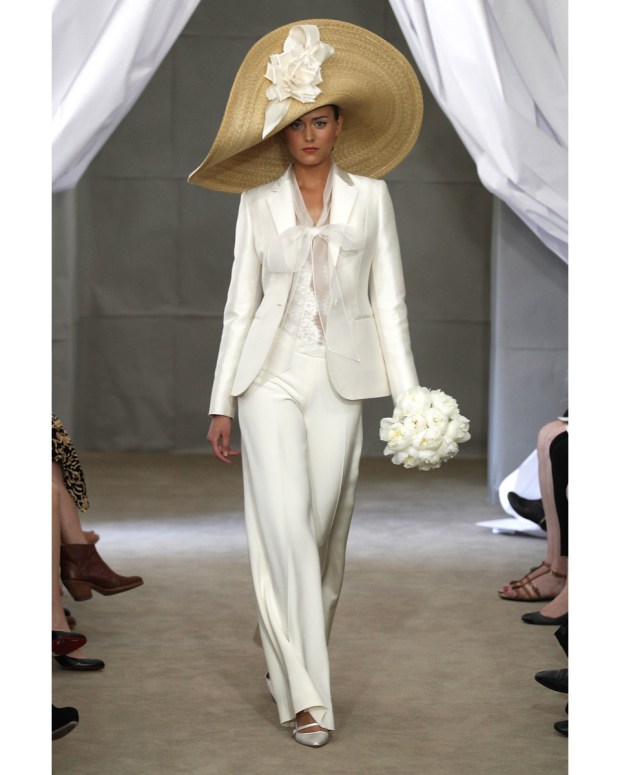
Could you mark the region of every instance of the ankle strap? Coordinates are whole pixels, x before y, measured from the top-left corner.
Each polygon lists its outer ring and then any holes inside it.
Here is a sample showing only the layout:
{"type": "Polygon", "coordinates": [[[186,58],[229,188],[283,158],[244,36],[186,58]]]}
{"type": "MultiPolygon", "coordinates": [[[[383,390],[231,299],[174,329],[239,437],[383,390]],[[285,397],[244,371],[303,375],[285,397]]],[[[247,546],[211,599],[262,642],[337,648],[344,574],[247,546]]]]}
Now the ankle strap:
{"type": "Polygon", "coordinates": [[[294,731],[296,733],[302,730],[312,727],[321,727],[319,726],[321,725],[316,722],[312,722],[312,723],[300,726],[296,726],[294,731]]]}

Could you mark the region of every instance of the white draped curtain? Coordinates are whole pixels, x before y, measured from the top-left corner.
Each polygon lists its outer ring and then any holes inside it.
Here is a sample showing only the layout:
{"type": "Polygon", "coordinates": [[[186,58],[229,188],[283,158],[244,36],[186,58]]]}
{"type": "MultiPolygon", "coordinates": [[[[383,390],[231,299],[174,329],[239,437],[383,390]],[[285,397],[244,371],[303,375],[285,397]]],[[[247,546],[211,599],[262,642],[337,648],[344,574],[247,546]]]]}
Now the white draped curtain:
{"type": "MultiPolygon", "coordinates": [[[[567,0],[389,0],[421,74],[473,158],[483,185],[511,207],[544,243],[566,262],[568,257],[567,104],[567,0]]],[[[54,0],[52,21],[53,43],[53,192],[73,188],[104,143],[131,108],[198,5],[199,0],[98,0],[94,3],[81,0],[54,0]]]]}
{"type": "Polygon", "coordinates": [[[476,163],[479,176],[484,186],[509,206],[549,248],[564,260],[568,261],[568,0],[390,0],[392,8],[422,76],[476,163]]]}
{"type": "Polygon", "coordinates": [[[52,53],[53,147],[52,162],[53,192],[74,188],[94,157],[132,107],[185,25],[198,4],[200,0],[54,0],[52,18],[53,49],[52,53]]]}

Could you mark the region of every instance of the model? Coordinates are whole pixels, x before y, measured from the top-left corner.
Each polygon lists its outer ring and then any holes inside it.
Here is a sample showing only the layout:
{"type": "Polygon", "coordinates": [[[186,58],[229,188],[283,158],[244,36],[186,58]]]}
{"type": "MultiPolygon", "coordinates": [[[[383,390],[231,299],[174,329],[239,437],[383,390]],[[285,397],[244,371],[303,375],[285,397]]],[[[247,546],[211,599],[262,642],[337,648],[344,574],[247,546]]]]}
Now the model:
{"type": "Polygon", "coordinates": [[[313,747],[324,746],[335,727],[330,688],[328,640],[343,580],[346,542],[352,514],[362,441],[362,399],[400,394],[419,385],[411,350],[401,258],[392,204],[383,176],[404,158],[417,139],[423,114],[419,81],[406,59],[385,40],[355,25],[335,20],[311,20],[283,26],[258,41],[246,56],[235,79],[220,129],[206,160],[190,175],[189,182],[217,190],[241,193],[231,279],[211,399],[209,440],[216,456],[228,464],[237,452],[230,447],[231,424],[237,410],[242,439],[245,519],[262,646],[266,657],[268,687],[276,702],[281,723],[291,725],[296,742],[313,747]]]}

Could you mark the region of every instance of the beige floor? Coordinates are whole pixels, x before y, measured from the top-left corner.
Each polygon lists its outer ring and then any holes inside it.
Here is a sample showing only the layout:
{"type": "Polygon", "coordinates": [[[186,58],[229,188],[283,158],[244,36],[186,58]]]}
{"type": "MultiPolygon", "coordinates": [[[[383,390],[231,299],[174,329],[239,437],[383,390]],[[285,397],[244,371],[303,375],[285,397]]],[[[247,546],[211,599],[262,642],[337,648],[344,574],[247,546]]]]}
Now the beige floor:
{"type": "Polygon", "coordinates": [[[541,539],[494,535],[474,523],[502,514],[487,502],[484,462],[456,458],[438,472],[406,472],[383,459],[364,461],[350,541],[347,574],[330,650],[337,731],[330,745],[315,751],[297,745],[276,721],[275,709],[264,686],[262,654],[252,641],[255,618],[243,530],[240,466],[225,466],[204,455],[117,454],[82,454],[92,506],[83,523],[101,532],[100,553],[119,572],[143,574],[145,586],[127,593],[78,603],[64,597],[88,639],[86,654],[106,660],[106,670],[84,675],[53,668],[54,704],[78,706],[81,723],[70,735],[53,743],[53,773],[88,775],[287,773],[461,775],[554,775],[567,772],[567,740],[554,733],[553,722],[564,718],[565,696],[546,690],[533,680],[535,671],[566,666],[566,659],[553,635],[555,628],[525,625],[519,615],[538,607],[499,600],[496,589],[542,559],[545,545],[541,539]]]}

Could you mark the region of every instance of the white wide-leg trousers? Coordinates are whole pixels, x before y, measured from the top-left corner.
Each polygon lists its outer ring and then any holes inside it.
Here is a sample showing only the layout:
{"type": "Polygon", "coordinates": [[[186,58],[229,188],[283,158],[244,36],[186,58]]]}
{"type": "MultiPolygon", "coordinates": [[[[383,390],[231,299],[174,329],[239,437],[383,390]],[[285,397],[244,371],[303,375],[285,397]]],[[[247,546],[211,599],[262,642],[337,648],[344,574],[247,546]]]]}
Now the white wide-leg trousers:
{"type": "Polygon", "coordinates": [[[361,401],[349,401],[340,397],[330,383],[325,359],[294,352],[290,368],[277,376],[264,375],[239,398],[238,407],[242,441],[245,513],[251,569],[258,609],[259,629],[281,723],[291,722],[299,711],[308,709],[319,724],[328,729],[334,729],[327,644],[343,580],[346,545],[353,508],[362,442],[361,401]]]}

